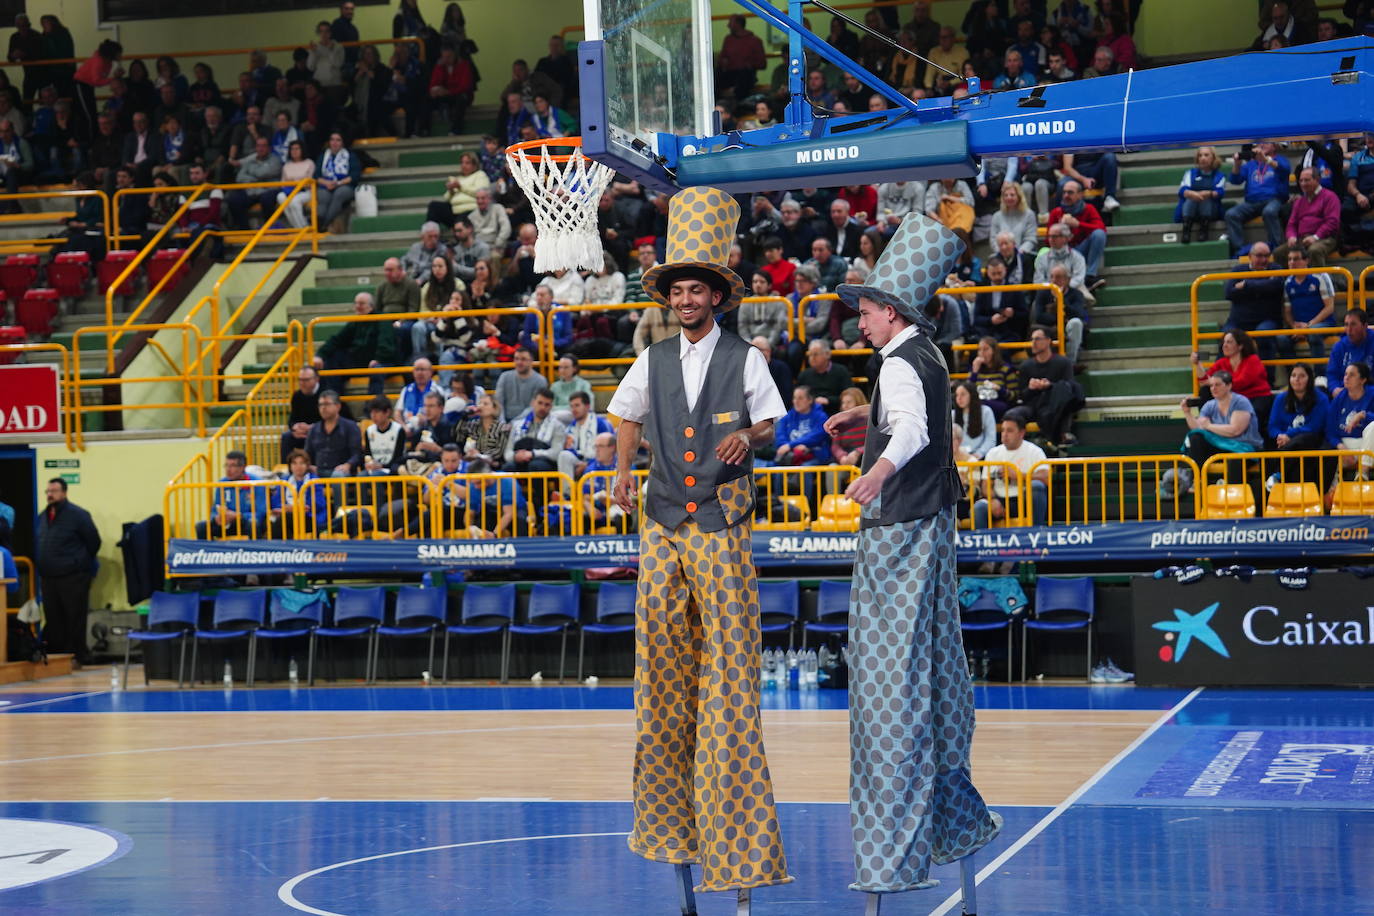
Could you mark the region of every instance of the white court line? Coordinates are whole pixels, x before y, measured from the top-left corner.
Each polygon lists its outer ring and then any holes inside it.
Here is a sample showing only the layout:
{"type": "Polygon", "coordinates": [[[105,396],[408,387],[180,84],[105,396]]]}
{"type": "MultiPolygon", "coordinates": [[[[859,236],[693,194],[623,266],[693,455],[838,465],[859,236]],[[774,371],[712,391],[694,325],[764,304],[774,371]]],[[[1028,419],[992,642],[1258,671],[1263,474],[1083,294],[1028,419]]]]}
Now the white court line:
{"type": "MultiPolygon", "coordinates": [[[[1140,735],[997,857],[981,869],[975,877],[975,884],[980,884],[1046,829],[1080,798],[1202,692],[1205,688],[1197,687],[1177,704],[1161,716],[1140,735]]],[[[943,916],[959,905],[962,899],[961,892],[955,891],[928,915],[943,916]]]]}
{"type": "Polygon", "coordinates": [[[505,844],[530,841],[621,836],[629,836],[628,832],[606,832],[516,837],[449,844],[384,853],[331,864],[297,875],[280,886],[278,893],[279,899],[294,909],[319,916],[345,916],[334,912],[312,907],[297,900],[294,895],[294,890],[298,885],[312,877],[336,869],[367,862],[405,855],[451,849],[505,844]]]}
{"type": "Polygon", "coordinates": [[[315,736],[206,744],[125,749],[79,754],[56,755],[28,758],[0,759],[0,766],[54,761],[156,753],[321,742],[451,735],[603,728],[630,728],[634,723],[627,722],[491,727],[413,731],[408,732],[366,733],[331,736],[315,736]]]}
{"type": "Polygon", "coordinates": [[[14,704],[0,707],[0,712],[9,712],[23,708],[67,701],[89,697],[104,695],[110,691],[95,691],[87,693],[73,694],[41,700],[14,704]]]}

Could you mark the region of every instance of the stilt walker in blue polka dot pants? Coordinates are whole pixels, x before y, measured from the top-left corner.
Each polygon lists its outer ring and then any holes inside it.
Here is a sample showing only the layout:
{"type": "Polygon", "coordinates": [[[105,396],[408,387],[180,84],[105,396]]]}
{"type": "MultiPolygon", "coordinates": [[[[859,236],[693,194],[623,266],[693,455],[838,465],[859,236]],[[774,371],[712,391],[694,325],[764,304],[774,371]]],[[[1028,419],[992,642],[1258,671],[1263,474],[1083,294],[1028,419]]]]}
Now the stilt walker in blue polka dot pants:
{"type": "MultiPolygon", "coordinates": [[[[913,213],[904,220],[864,285],[841,285],[838,296],[860,312],[860,327],[878,352],[879,367],[871,405],[840,412],[826,422],[832,430],[869,414],[862,474],[846,492],[862,507],[849,617],[851,777],[850,795],[856,878],[852,889],[870,893],[869,912],[877,914],[882,895],[932,887],[930,866],[965,859],[994,839],[1002,819],[988,809],[969,778],[969,760],[974,721],[973,697],[960,632],[956,580],[955,509],[959,485],[952,449],[950,387],[947,365],[932,339],[935,329],[923,311],[956,263],[962,244],[955,234],[926,217],[913,213]]],[[[965,868],[965,912],[972,913],[973,873],[965,868]]]]}
{"type": "Polygon", "coordinates": [[[748,913],[752,888],[789,882],[762,738],[759,680],[760,637],[757,586],[750,545],[754,498],[751,450],[772,440],[773,421],[786,412],[762,354],[735,334],[723,334],[714,317],[737,306],[744,293],[743,281],[725,265],[740,213],[736,200],[717,189],[695,187],[678,192],[670,202],[667,262],[644,272],[644,291],[678,316],[683,332],[649,347],[633,363],[607,409],[621,420],[617,433],[617,476],[612,495],[626,513],[635,511],[631,466],[643,435],[653,444],[653,458],[644,494],[636,624],[635,701],[637,734],[633,780],[634,822],[628,845],[639,856],[677,866],[682,913],[696,913],[689,866],[702,865],[701,891],[736,891],[737,914],[748,913]]]}

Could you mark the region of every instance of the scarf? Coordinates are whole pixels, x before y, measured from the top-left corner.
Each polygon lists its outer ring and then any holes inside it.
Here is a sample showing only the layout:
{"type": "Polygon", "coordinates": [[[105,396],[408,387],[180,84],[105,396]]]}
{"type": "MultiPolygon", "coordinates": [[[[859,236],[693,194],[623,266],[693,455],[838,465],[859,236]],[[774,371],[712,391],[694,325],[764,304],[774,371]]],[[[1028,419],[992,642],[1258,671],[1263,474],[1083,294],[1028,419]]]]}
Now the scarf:
{"type": "Polygon", "coordinates": [[[166,162],[175,163],[179,161],[181,153],[185,140],[185,133],[184,129],[173,135],[164,135],[163,145],[164,147],[164,158],[166,162]]]}
{"type": "Polygon", "coordinates": [[[322,164],[321,172],[322,176],[328,179],[337,181],[349,177],[350,171],[350,152],[345,148],[336,153],[331,150],[326,152],[322,164]]]}
{"type": "Polygon", "coordinates": [[[589,411],[587,415],[581,422],[574,425],[569,432],[573,438],[573,449],[579,456],[586,458],[594,453],[595,441],[598,434],[598,418],[594,411],[589,411]]]}

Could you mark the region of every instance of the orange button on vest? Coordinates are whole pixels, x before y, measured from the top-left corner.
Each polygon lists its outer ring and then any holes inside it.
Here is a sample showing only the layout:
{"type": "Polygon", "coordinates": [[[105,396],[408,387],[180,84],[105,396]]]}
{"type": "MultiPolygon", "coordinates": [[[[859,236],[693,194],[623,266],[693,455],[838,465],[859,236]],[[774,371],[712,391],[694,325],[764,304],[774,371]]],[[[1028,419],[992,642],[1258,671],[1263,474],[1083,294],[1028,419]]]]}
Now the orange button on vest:
{"type": "Polygon", "coordinates": [[[689,439],[694,437],[695,431],[693,427],[689,426],[684,429],[684,436],[689,439]]]}
{"type": "Polygon", "coordinates": [[[691,487],[696,486],[696,479],[693,475],[689,475],[684,478],[684,482],[686,486],[691,487]]]}
{"type": "Polygon", "coordinates": [[[683,460],[689,463],[695,462],[696,457],[696,453],[690,450],[685,452],[683,456],[683,460]]]}
{"type": "Polygon", "coordinates": [[[697,509],[697,503],[693,501],[690,501],[685,504],[685,508],[687,512],[691,513],[695,513],[697,509]]]}

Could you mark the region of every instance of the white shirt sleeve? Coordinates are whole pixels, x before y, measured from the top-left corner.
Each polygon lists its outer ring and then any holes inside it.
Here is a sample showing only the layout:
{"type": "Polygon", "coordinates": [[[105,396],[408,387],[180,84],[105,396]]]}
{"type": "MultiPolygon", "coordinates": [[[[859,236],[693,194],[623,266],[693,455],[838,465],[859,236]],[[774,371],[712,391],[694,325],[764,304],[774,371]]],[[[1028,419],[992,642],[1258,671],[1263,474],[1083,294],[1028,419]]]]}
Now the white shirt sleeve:
{"type": "Polygon", "coordinates": [[[648,385],[648,349],[638,355],[625,376],[621,381],[607,408],[607,413],[631,422],[642,423],[649,412],[648,385]]]}
{"type": "Polygon", "coordinates": [[[885,458],[899,470],[930,443],[925,393],[914,368],[904,359],[885,359],[879,373],[879,384],[882,395],[881,415],[878,426],[879,431],[892,437],[880,457],[885,458]]]}
{"type": "MultiPolygon", "coordinates": [[[[744,384],[747,409],[752,423],[757,423],[767,420],[776,420],[786,414],[786,409],[761,352],[756,348],[751,346],[747,355],[744,373],[744,384]]],[[[628,373],[622,386],[631,379],[628,373]]]]}

